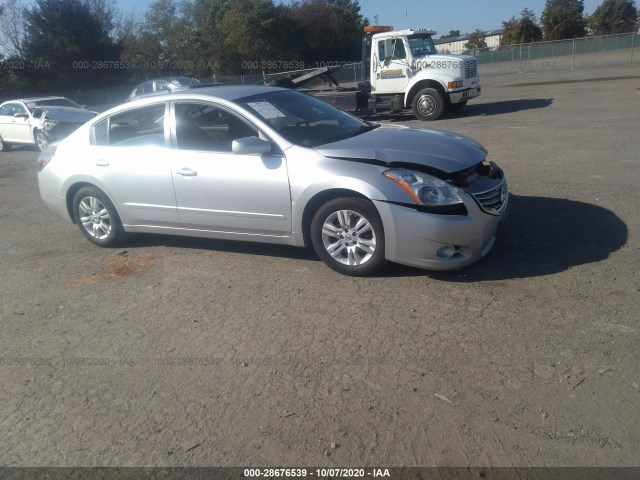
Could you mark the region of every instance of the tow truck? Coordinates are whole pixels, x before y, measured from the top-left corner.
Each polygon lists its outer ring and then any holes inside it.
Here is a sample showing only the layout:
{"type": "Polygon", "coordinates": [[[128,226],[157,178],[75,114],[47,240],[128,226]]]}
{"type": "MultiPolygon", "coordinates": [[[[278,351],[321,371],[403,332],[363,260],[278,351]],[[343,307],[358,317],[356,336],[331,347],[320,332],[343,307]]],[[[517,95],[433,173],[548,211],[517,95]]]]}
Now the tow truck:
{"type": "Polygon", "coordinates": [[[427,29],[409,29],[394,31],[392,26],[366,26],[362,42],[361,81],[353,88],[341,87],[332,74],[341,67],[328,66],[304,73],[290,75],[279,79],[275,84],[299,89],[330,102],[347,111],[378,113],[402,113],[410,108],[417,119],[425,121],[437,120],[444,111],[459,111],[470,100],[482,94],[476,59],[469,55],[438,54],[432,38],[437,32],[427,29]],[[329,90],[304,87],[320,77],[333,88],[329,90]]]}

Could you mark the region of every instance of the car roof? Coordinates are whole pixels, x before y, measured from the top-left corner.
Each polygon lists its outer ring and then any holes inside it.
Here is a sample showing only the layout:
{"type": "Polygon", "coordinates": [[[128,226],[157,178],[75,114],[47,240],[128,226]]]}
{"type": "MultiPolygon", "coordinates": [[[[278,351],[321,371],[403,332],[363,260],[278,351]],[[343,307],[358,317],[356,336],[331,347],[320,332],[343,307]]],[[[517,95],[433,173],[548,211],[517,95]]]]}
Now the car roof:
{"type": "Polygon", "coordinates": [[[211,96],[216,97],[230,101],[234,101],[241,98],[278,91],[291,91],[291,89],[268,86],[244,85],[238,85],[234,86],[230,85],[220,85],[206,86],[185,87],[177,89],[173,91],[163,91],[150,93],[137,96],[136,101],[163,98],[168,96],[172,98],[177,97],[181,99],[195,98],[195,96],[211,96]]]}
{"type": "Polygon", "coordinates": [[[51,96],[47,97],[38,97],[26,98],[10,100],[4,103],[13,102],[21,102],[25,103],[42,101],[49,100],[65,99],[65,97],[55,96],[51,96]]]}
{"type": "Polygon", "coordinates": [[[233,101],[245,97],[278,91],[291,91],[289,89],[278,87],[265,86],[247,85],[239,85],[233,86],[225,85],[221,86],[200,87],[183,89],[165,94],[172,97],[179,96],[202,95],[208,95],[218,97],[226,100],[233,101]]]}

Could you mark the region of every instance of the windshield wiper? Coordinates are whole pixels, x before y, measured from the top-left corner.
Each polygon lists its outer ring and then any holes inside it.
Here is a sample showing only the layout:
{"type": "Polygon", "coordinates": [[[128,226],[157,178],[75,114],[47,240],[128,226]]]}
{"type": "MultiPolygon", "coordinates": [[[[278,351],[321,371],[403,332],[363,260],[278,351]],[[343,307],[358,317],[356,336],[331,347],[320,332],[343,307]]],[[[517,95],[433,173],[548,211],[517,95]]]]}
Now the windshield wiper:
{"type": "Polygon", "coordinates": [[[367,132],[377,128],[381,125],[377,124],[374,124],[372,123],[361,127],[347,138],[351,138],[367,132]]]}

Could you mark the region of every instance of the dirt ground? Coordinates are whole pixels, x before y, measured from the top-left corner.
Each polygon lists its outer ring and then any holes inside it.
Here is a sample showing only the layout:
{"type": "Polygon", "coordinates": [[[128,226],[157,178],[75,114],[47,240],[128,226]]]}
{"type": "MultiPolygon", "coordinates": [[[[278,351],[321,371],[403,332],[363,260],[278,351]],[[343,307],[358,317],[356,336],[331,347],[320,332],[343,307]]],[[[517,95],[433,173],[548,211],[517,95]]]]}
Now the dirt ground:
{"type": "MultiPolygon", "coordinates": [[[[311,251],[286,247],[155,236],[137,236],[116,249],[101,249],[84,240],[77,228],[53,216],[39,199],[33,149],[17,148],[0,156],[0,412],[0,466],[546,466],[638,466],[640,457],[640,381],[638,341],[640,337],[640,69],[558,71],[485,71],[482,96],[462,111],[428,126],[458,131],[478,139],[508,174],[512,196],[509,216],[489,257],[463,272],[433,273],[391,265],[374,278],[356,279],[338,275],[323,265],[311,251]]],[[[410,116],[382,117],[382,121],[416,123],[410,116]]]]}

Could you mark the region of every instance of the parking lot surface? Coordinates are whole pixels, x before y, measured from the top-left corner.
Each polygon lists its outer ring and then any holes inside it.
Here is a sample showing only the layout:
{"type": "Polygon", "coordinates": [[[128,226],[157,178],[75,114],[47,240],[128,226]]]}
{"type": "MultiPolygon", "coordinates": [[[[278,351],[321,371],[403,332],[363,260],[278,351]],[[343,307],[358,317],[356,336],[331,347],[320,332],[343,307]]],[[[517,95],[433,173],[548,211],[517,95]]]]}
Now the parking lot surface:
{"type": "MultiPolygon", "coordinates": [[[[508,176],[511,192],[510,214],[489,257],[461,272],[435,273],[390,264],[375,278],[348,278],[329,270],[311,251],[286,247],[146,235],[133,237],[115,249],[98,249],[83,238],[77,228],[51,215],[38,196],[34,150],[18,147],[0,156],[0,398],[1,464],[5,466],[542,466],[632,466],[640,459],[640,379],[638,342],[640,337],[640,134],[640,73],[639,69],[554,71],[483,71],[483,95],[463,110],[428,126],[458,131],[480,140],[508,176]]],[[[421,124],[408,115],[382,118],[384,122],[421,124]]]]}

